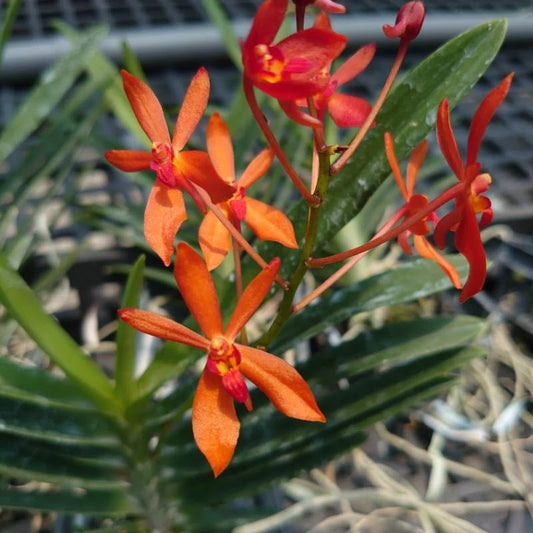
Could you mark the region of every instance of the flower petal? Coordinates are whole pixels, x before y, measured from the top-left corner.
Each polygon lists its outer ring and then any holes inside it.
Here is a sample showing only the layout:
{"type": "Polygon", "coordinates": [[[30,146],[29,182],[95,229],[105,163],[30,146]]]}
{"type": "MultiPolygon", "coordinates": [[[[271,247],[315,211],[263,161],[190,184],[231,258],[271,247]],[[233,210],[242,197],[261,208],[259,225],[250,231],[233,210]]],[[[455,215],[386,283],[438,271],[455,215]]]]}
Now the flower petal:
{"type": "Polygon", "coordinates": [[[204,350],[209,349],[209,343],[204,337],[175,321],[155,313],[143,310],[131,308],[118,309],[118,314],[123,321],[139,331],[159,338],[184,344],[204,350]]]}
{"type": "Polygon", "coordinates": [[[238,181],[239,186],[247,189],[266,173],[269,169],[274,159],[274,151],[270,148],[265,148],[252,160],[241,175],[238,181]]]}
{"type": "Polygon", "coordinates": [[[126,172],[131,172],[145,170],[149,168],[152,161],[152,154],[149,152],[129,150],[111,150],[104,153],[106,160],[119,169],[126,172]]]}
{"type": "Polygon", "coordinates": [[[467,154],[467,166],[476,162],[479,149],[481,142],[487,127],[497,109],[508,93],[514,74],[512,73],[505,77],[499,85],[494,88],[486,95],[476,111],[472,120],[468,137],[467,154]]]}
{"type": "Polygon", "coordinates": [[[230,395],[223,389],[220,377],[213,374],[205,369],[200,378],[193,401],[192,414],[192,427],[195,441],[199,448],[206,458],[212,469],[215,477],[225,470],[233,456],[239,435],[240,425],[235,409],[234,402],[230,395]]]}
{"type": "Polygon", "coordinates": [[[442,153],[452,170],[459,180],[463,180],[464,170],[463,164],[451,125],[449,107],[447,99],[443,99],[439,105],[437,114],[436,127],[436,137],[442,153]]]}
{"type": "Polygon", "coordinates": [[[223,329],[217,293],[214,283],[201,256],[186,243],[180,242],[177,247],[174,274],[178,287],[189,310],[204,333],[209,339],[222,334],[223,329]]]}
{"type": "Polygon", "coordinates": [[[230,133],[225,122],[218,112],[214,112],[208,123],[207,128],[206,137],[208,154],[215,169],[219,176],[223,178],[227,183],[233,184],[235,180],[234,155],[230,133]]]}
{"type": "Polygon", "coordinates": [[[233,341],[246,323],[255,312],[268,293],[278,273],[280,265],[280,258],[274,258],[248,285],[239,299],[231,317],[225,332],[225,336],[229,341],[233,341]]]}
{"type": "Polygon", "coordinates": [[[467,203],[464,208],[461,220],[455,234],[455,244],[458,251],[463,254],[469,264],[469,273],[460,295],[460,302],[463,303],[471,297],[481,291],[486,278],[486,259],[475,212],[471,205],[467,203]]]}
{"type": "Polygon", "coordinates": [[[153,186],[146,205],[144,216],[144,234],[147,241],[150,246],[159,256],[167,267],[170,263],[170,259],[174,246],[174,238],[184,220],[188,219],[182,194],[179,189],[169,188],[157,179],[153,186]]]}
{"type": "Polygon", "coordinates": [[[372,60],[375,54],[376,48],[375,44],[368,44],[360,48],[341,65],[331,77],[331,82],[335,83],[337,87],[344,84],[359,75],[369,64],[372,60]]]}
{"type": "Polygon", "coordinates": [[[261,4],[257,11],[248,35],[243,45],[243,53],[252,52],[253,47],[258,44],[270,44],[274,39],[284,19],[287,9],[288,0],[267,0],[261,4]]]}
{"type": "Polygon", "coordinates": [[[282,100],[278,100],[278,101],[281,108],[288,117],[294,122],[301,125],[314,128],[318,128],[322,127],[322,123],[319,119],[314,117],[302,110],[295,100],[282,100]]]}
{"type": "Polygon", "coordinates": [[[243,374],[259,388],[269,399],[277,409],[287,416],[303,420],[325,422],[325,417],[317,405],[311,390],[300,374],[291,366],[280,358],[261,350],[237,344],[242,356],[242,360],[239,368],[243,374]]]}
{"type": "Polygon", "coordinates": [[[338,93],[333,93],[329,99],[327,104],[328,110],[335,124],[339,127],[359,127],[365,122],[371,110],[371,105],[365,99],[349,95],[338,93]]]}
{"type": "Polygon", "coordinates": [[[292,223],[284,213],[277,209],[255,199],[246,197],[245,201],[247,206],[246,212],[245,221],[259,239],[278,242],[284,246],[295,249],[299,247],[296,240],[292,223]]]}
{"type": "Polygon", "coordinates": [[[425,139],[417,145],[412,151],[408,161],[406,176],[406,181],[407,193],[410,198],[413,194],[417,176],[426,156],[428,149],[428,141],[425,139]]]}
{"type": "Polygon", "coordinates": [[[182,150],[197,126],[204,114],[207,106],[210,88],[210,82],[207,70],[202,66],[193,77],[188,87],[176,120],[172,144],[175,151],[178,152],[182,150]]]}
{"type": "Polygon", "coordinates": [[[170,143],[170,137],[167,125],[162,108],[157,98],[148,85],[125,70],[121,70],[124,89],[127,97],[132,107],[134,113],[140,125],[152,142],[159,142],[170,143]]]}
{"type": "Polygon", "coordinates": [[[185,151],[178,153],[175,157],[175,169],[177,173],[182,175],[189,180],[198,185],[208,193],[214,203],[220,203],[230,198],[234,192],[234,187],[222,180],[213,166],[207,152],[199,151],[185,151]]]}
{"type": "Polygon", "coordinates": [[[198,235],[199,239],[199,244],[205,259],[207,268],[210,271],[218,267],[232,247],[230,234],[226,228],[210,210],[204,218],[200,226],[198,235]]]}
{"type": "Polygon", "coordinates": [[[443,270],[450,280],[453,286],[457,289],[461,289],[462,286],[460,277],[455,267],[444,258],[429,242],[424,236],[414,235],[414,244],[419,256],[429,259],[437,263],[439,267],[443,270]]]}

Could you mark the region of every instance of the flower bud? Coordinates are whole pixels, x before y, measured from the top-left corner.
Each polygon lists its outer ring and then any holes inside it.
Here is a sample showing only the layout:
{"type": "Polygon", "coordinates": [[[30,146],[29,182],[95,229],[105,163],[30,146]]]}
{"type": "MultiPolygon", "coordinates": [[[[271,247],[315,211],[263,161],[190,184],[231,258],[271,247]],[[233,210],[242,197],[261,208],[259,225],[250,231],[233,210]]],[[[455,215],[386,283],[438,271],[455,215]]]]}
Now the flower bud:
{"type": "Polygon", "coordinates": [[[410,41],[417,37],[422,27],[425,15],[425,9],[423,3],[419,1],[410,1],[403,5],[399,10],[394,27],[387,24],[383,25],[383,31],[388,38],[394,38],[399,37],[403,40],[410,41]]]}

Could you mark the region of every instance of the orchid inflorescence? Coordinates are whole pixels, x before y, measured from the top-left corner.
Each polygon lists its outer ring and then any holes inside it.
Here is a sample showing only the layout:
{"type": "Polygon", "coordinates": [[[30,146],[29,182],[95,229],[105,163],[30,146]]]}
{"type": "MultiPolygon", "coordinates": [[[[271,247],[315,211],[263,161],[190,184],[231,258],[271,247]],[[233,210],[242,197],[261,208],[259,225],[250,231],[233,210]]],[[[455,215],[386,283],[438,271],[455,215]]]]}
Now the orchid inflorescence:
{"type": "Polygon", "coordinates": [[[147,242],[167,267],[171,262],[176,234],[187,217],[183,191],[191,197],[203,216],[197,239],[204,258],[187,243],[177,244],[173,274],[180,292],[203,335],[170,319],[147,311],[129,308],[118,311],[122,320],[144,333],[204,350],[207,360],[196,391],[192,409],[193,435],[216,477],[228,466],[235,449],[240,428],[233,401],[253,409],[246,378],[256,385],[287,416],[309,421],[326,421],[302,376],[282,359],[249,345],[244,327],[276,283],[284,290],[277,316],[261,341],[267,346],[291,314],[298,312],[332,285],[367,252],[395,238],[407,254],[413,253],[410,238],[418,255],[436,262],[457,289],[462,303],[481,290],[486,276],[486,261],[477,218],[481,213],[481,227],[490,221],[492,213],[489,199],[483,195],[492,182],[477,159],[480,143],[492,116],[510,89],[511,73],[483,99],[472,120],[465,161],[460,154],[451,125],[447,99],[438,105],[436,127],[439,148],[459,182],[432,199],[415,192],[416,177],[427,153],[427,140],[412,150],[404,180],[395,154],[393,136],[388,131],[384,137],[384,150],[404,203],[367,242],[355,248],[326,257],[313,257],[322,206],[330,180],[342,170],[368,133],[379,121],[379,113],[397,76],[409,44],[421,31],[425,12],[422,2],[407,2],[400,10],[394,25],[383,25],[386,37],[399,40],[399,51],[374,105],[357,96],[345,94],[340,88],[367,68],[375,53],[375,44],[364,45],[335,69],[331,67],[345,49],[347,39],[333,30],[328,14],[343,14],[344,6],[329,0],[294,0],[296,31],[280,41],[276,38],[289,9],[288,0],[265,0],[258,10],[246,39],[242,42],[243,88],[249,107],[269,145],[253,159],[237,180],[231,134],[221,114],[215,112],[207,121],[207,151],[184,149],[204,115],[209,98],[209,75],[202,67],[192,79],[181,106],[171,139],[161,104],[145,82],[122,70],[124,90],[138,121],[151,142],[151,151],[111,150],[105,154],[108,161],[123,171],[153,170],[156,178],[144,212],[144,231],[147,242]],[[279,101],[279,106],[290,119],[308,129],[313,137],[313,162],[310,183],[302,179],[274,135],[256,99],[256,89],[279,101]],[[291,220],[283,212],[253,198],[250,192],[254,183],[267,173],[275,157],[309,207],[306,235],[296,236],[291,220]],[[238,301],[227,325],[223,326],[216,289],[210,271],[217,268],[232,250],[238,301]],[[243,236],[242,225],[246,224],[259,240],[275,241],[286,247],[300,250],[300,261],[287,281],[279,276],[280,259],[265,260],[243,236]],[[349,260],[305,298],[295,303],[296,291],[307,270],[343,261],[349,260]],[[456,247],[469,263],[469,273],[464,285],[455,267],[440,254],[448,231],[454,234],[456,247]],[[344,146],[328,145],[324,124],[327,116],[340,128],[358,127],[353,140],[344,146]],[[242,281],[241,256],[245,251],[262,269],[245,288],[242,281]],[[318,12],[311,26],[305,27],[309,6],[318,12]],[[452,202],[454,207],[440,219],[436,211],[452,202]]]}

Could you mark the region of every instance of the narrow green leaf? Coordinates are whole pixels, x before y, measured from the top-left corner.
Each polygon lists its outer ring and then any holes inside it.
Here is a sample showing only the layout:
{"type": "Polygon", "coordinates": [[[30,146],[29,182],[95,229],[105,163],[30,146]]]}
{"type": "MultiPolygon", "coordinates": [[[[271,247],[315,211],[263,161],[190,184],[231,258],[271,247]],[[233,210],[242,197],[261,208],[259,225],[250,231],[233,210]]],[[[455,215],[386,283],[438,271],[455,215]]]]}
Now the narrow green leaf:
{"type": "Polygon", "coordinates": [[[16,437],[12,435],[0,434],[0,474],[23,481],[39,481],[55,484],[65,488],[69,487],[92,488],[111,488],[126,487],[127,483],[121,479],[125,474],[124,470],[118,470],[115,466],[111,468],[107,465],[101,465],[86,462],[82,459],[71,455],[54,453],[53,449],[41,446],[35,441],[16,437]]]}
{"type": "Polygon", "coordinates": [[[21,0],[8,0],[7,7],[4,8],[4,14],[2,23],[0,29],[0,68],[2,63],[4,49],[5,45],[11,34],[12,30],[14,24],[19,10],[22,2],[21,0]]]}
{"type": "Polygon", "coordinates": [[[125,68],[129,73],[142,80],[146,82],[147,81],[141,64],[139,60],[135,54],[133,50],[127,41],[122,41],[121,46],[122,54],[125,68]]]}
{"type": "MultiPolygon", "coordinates": [[[[126,407],[129,403],[134,393],[135,385],[135,361],[136,341],[137,331],[127,324],[119,320],[119,323],[116,336],[116,356],[115,375],[116,391],[119,398],[126,407]]],[[[137,260],[131,269],[126,285],[121,303],[121,308],[134,307],[138,307],[143,283],[145,260],[145,256],[141,255],[137,260]]]]}
{"type": "MultiPolygon", "coordinates": [[[[289,319],[272,345],[270,350],[279,353],[314,335],[319,333],[329,326],[340,322],[361,311],[366,311],[387,305],[392,305],[424,297],[451,288],[451,283],[436,264],[428,260],[418,258],[401,264],[393,270],[369,278],[349,287],[341,288],[334,293],[320,299],[289,319]]],[[[461,256],[447,256],[463,277],[467,271],[467,264],[461,256]]]]}
{"type": "Polygon", "coordinates": [[[123,490],[57,490],[53,488],[49,490],[29,490],[25,487],[19,488],[11,487],[9,488],[0,488],[0,507],[10,509],[21,509],[27,511],[33,511],[54,512],[72,514],[77,513],[91,515],[119,516],[127,514],[139,514],[139,507],[123,490]]]}
{"type": "Polygon", "coordinates": [[[0,300],[9,312],[37,344],[63,371],[102,411],[116,415],[120,413],[120,408],[112,387],[106,376],[51,316],[47,314],[34,294],[17,272],[10,267],[4,256],[0,253],[0,300]]]}
{"type": "Polygon", "coordinates": [[[42,77],[40,81],[31,92],[16,114],[0,135],[0,161],[5,159],[37,128],[44,118],[51,113],[55,106],[70,88],[90,57],[96,51],[105,32],[103,28],[95,28],[82,37],[79,42],[74,44],[71,50],[54,64],[42,77]]]}

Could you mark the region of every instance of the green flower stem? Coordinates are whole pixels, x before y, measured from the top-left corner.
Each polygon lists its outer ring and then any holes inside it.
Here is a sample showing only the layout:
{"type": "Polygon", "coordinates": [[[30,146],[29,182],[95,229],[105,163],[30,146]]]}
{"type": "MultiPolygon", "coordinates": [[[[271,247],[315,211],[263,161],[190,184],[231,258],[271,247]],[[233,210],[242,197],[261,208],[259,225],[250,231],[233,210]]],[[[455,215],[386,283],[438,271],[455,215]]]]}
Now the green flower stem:
{"type": "Polygon", "coordinates": [[[330,177],[330,151],[327,149],[318,152],[319,162],[319,172],[317,186],[313,194],[320,199],[320,203],[315,206],[309,206],[309,211],[307,227],[301,256],[297,266],[289,280],[289,287],[285,292],[277,315],[269,329],[262,337],[257,344],[261,345],[268,346],[277,335],[285,322],[286,322],[293,312],[292,304],[297,290],[305,274],[309,268],[307,263],[313,251],[317,238],[322,205],[326,195],[330,177]]]}

